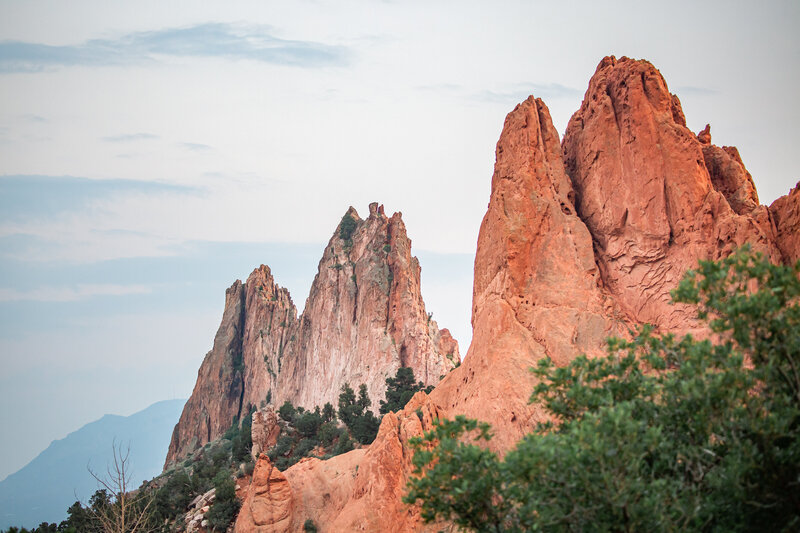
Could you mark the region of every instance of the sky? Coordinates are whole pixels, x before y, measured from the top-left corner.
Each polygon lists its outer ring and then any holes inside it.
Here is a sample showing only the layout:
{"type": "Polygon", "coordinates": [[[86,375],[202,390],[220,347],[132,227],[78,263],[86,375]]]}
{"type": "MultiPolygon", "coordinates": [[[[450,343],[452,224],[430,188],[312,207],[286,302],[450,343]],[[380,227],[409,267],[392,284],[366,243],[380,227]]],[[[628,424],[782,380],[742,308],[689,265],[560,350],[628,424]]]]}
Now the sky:
{"type": "Polygon", "coordinates": [[[422,267],[423,298],[441,326],[452,330],[465,354],[469,343],[472,266],[479,225],[488,201],[495,146],[506,114],[530,94],[545,99],[560,134],[579,105],[596,66],[605,54],[648,59],[664,74],[671,91],[680,96],[690,129],[698,131],[710,122],[714,144],[737,146],[766,205],[787,192],[799,180],[795,155],[800,138],[796,89],[800,80],[800,8],[796,2],[610,2],[435,2],[264,1],[250,2],[0,1],[0,427],[8,437],[0,445],[0,479],[22,467],[52,441],[107,413],[129,415],[159,400],[189,397],[204,354],[209,350],[222,313],[225,289],[264,262],[302,308],[325,244],[350,204],[364,216],[371,201],[382,202],[388,214],[400,210],[422,267]]]}

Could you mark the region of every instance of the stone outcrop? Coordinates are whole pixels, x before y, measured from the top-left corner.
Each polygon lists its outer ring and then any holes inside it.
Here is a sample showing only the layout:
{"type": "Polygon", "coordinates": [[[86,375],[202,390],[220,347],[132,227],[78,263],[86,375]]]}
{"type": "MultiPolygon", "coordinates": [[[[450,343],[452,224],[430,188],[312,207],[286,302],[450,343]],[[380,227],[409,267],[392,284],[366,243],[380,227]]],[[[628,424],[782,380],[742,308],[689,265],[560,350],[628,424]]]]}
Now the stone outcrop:
{"type": "Polygon", "coordinates": [[[785,263],[792,264],[800,260],[800,182],[788,194],[777,199],[769,206],[769,211],[773,218],[776,228],[776,241],[785,263]]]}
{"type": "Polygon", "coordinates": [[[351,206],[325,248],[302,315],[300,317],[287,290],[277,285],[269,268],[263,265],[252,273],[244,284],[238,281],[227,291],[223,321],[213,347],[201,366],[196,387],[175,428],[166,461],[167,465],[224,433],[236,417],[243,417],[251,406],[279,405],[286,401],[309,408],[335,402],[344,382],[356,388],[365,383],[375,411],[384,396],[386,378],[394,375],[400,366],[412,367],[416,379],[427,385],[437,384],[460,360],[457,342],[427,314],[420,292],[420,264],[411,254],[411,245],[400,212],[387,218],[382,207],[373,202],[365,220],[351,206]]]}
{"type": "Polygon", "coordinates": [[[281,428],[275,411],[269,406],[266,406],[253,413],[252,419],[251,432],[252,444],[251,453],[254,460],[258,459],[262,451],[266,453],[269,449],[275,445],[281,432],[281,428]]]}
{"type": "Polygon", "coordinates": [[[235,531],[242,533],[275,533],[299,530],[299,528],[291,528],[294,508],[292,490],[285,476],[276,468],[272,465],[267,457],[262,455],[256,464],[251,481],[235,524],[235,531]]]}
{"type": "Polygon", "coordinates": [[[184,517],[185,529],[186,533],[199,533],[205,530],[208,525],[208,521],[205,517],[214,501],[216,496],[216,489],[212,489],[207,492],[196,497],[188,506],[188,511],[184,517]]]}
{"type": "Polygon", "coordinates": [[[527,401],[535,382],[528,369],[545,355],[563,365],[582,352],[595,356],[605,351],[605,337],[647,322],[664,332],[702,331],[688,309],[669,305],[669,291],[698,259],[718,259],[746,242],[776,261],[792,261],[798,258],[798,187],[768,208],[760,205],[752,180],[735,148],[713,146],[709,127],[697,135],[688,130],[678,97],[671,95],[661,74],[649,62],[609,57],[601,60],[579,111],[572,118],[561,143],[543,101],[530,97],[507,116],[498,146],[489,205],[480,230],[476,255],[472,314],[473,340],[461,366],[451,371],[429,395],[419,392],[402,412],[386,415],[371,447],[325,461],[305,460],[285,471],[296,506],[294,525],[312,517],[321,531],[405,531],[438,531],[449,528],[446,524],[423,525],[417,509],[400,503],[411,468],[408,441],[428,429],[433,418],[463,414],[490,422],[494,430],[493,448],[504,453],[545,414],[527,401]]]}

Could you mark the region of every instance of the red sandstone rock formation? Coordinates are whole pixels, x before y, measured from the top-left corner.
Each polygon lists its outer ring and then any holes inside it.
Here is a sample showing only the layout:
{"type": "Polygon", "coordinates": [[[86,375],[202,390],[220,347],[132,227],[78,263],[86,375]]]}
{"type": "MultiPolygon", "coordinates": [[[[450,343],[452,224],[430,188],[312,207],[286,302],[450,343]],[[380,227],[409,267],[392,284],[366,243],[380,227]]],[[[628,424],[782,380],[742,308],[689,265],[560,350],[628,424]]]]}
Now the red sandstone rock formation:
{"type": "Polygon", "coordinates": [[[261,453],[265,453],[276,444],[281,432],[281,430],[276,413],[270,406],[266,406],[253,413],[251,430],[252,444],[251,452],[253,459],[258,459],[261,453]]]}
{"type": "Polygon", "coordinates": [[[437,383],[459,360],[458,346],[447,329],[439,330],[437,323],[427,315],[420,291],[420,265],[411,254],[411,245],[400,212],[388,218],[380,205],[373,202],[368,219],[362,220],[351,206],[346,215],[354,226],[352,234],[343,239],[340,224],[326,247],[303,312],[300,318],[288,292],[276,284],[268,267],[262,265],[252,273],[244,284],[237,281],[228,292],[223,320],[212,350],[202,364],[195,389],[174,431],[166,462],[170,463],[223,434],[235,417],[245,415],[249,406],[259,406],[269,397],[273,406],[289,400],[296,405],[310,408],[330,402],[335,405],[342,385],[348,381],[355,389],[361,382],[366,384],[375,410],[384,397],[385,379],[394,375],[400,366],[411,366],[417,379],[428,385],[437,383]]]}
{"type": "Polygon", "coordinates": [[[777,199],[769,208],[776,226],[776,241],[786,263],[793,264],[800,259],[800,181],[788,194],[777,199]]]}
{"type": "Polygon", "coordinates": [[[272,465],[266,456],[262,456],[257,463],[241,509],[238,515],[235,525],[235,531],[242,533],[275,533],[299,530],[299,528],[291,528],[294,506],[292,490],[285,476],[276,468],[272,465]]]}
{"type": "Polygon", "coordinates": [[[669,290],[673,288],[686,270],[696,265],[698,259],[717,259],[748,241],[775,260],[780,259],[767,209],[759,205],[752,182],[735,149],[704,144],[688,129],[677,97],[670,94],[662,76],[649,62],[607,57],[602,60],[591,80],[581,107],[570,120],[563,142],[564,162],[576,191],[576,209],[591,233],[603,282],[625,313],[640,323],[648,322],[672,331],[687,331],[695,327],[692,315],[684,308],[670,305],[669,290]]]}
{"type": "Polygon", "coordinates": [[[776,261],[798,259],[799,187],[767,208],[760,206],[752,181],[735,148],[712,146],[709,127],[697,137],[687,129],[678,97],[670,94],[660,73],[648,62],[609,57],[600,62],[580,110],[572,117],[562,146],[542,100],[529,98],[508,114],[497,149],[491,196],[478,238],[472,308],[473,341],[462,365],[449,373],[429,396],[419,392],[403,411],[385,416],[376,440],[365,452],[360,450],[326,461],[304,461],[284,472],[295,494],[314,505],[298,504],[294,524],[312,516],[322,531],[440,531],[443,525],[424,526],[417,510],[400,502],[411,467],[408,440],[429,428],[431,418],[464,414],[490,422],[494,429],[493,447],[504,452],[543,415],[527,402],[534,383],[528,368],[546,354],[562,365],[582,351],[594,356],[604,351],[604,337],[648,321],[663,331],[687,331],[698,327],[688,310],[668,305],[668,292],[698,259],[719,258],[747,241],[776,261]],[[323,487],[323,497],[315,496],[315,487],[323,487]]]}

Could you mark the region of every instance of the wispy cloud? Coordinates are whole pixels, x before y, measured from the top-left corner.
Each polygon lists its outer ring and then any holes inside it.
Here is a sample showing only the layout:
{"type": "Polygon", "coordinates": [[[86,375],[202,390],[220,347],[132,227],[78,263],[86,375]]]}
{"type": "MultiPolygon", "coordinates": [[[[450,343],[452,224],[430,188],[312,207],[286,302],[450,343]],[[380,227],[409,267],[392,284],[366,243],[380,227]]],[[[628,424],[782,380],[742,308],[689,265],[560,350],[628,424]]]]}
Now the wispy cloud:
{"type": "Polygon", "coordinates": [[[17,175],[0,176],[0,224],[15,220],[50,218],[54,215],[68,211],[76,211],[84,209],[92,202],[108,198],[134,194],[154,195],[167,193],[176,194],[198,194],[200,189],[192,187],[147,181],[127,180],[91,179],[69,176],[17,175]]]}
{"type": "Polygon", "coordinates": [[[184,142],[179,144],[184,148],[193,151],[205,151],[213,149],[209,145],[198,143],[184,142]]]}
{"type": "Polygon", "coordinates": [[[123,134],[111,136],[103,137],[102,140],[108,142],[117,142],[115,143],[129,142],[147,140],[154,140],[159,139],[159,136],[153,134],[147,133],[134,133],[132,134],[123,134]]]}
{"type": "Polygon", "coordinates": [[[577,89],[556,83],[540,84],[532,84],[519,83],[505,89],[497,90],[486,90],[477,92],[472,94],[473,98],[478,100],[499,103],[518,102],[525,99],[531,95],[546,101],[561,98],[571,98],[580,96],[581,92],[577,89]]]}
{"type": "Polygon", "coordinates": [[[524,100],[530,95],[547,100],[552,100],[562,98],[571,98],[580,97],[582,93],[577,89],[557,83],[517,83],[506,85],[496,89],[475,91],[461,85],[446,83],[416,87],[418,91],[435,92],[452,95],[483,102],[511,104],[524,100]]]}
{"type": "Polygon", "coordinates": [[[19,117],[22,121],[32,123],[45,123],[49,121],[42,116],[30,113],[19,115],[19,117]]]}
{"type": "Polygon", "coordinates": [[[713,89],[701,87],[691,86],[678,86],[671,89],[677,94],[684,95],[694,95],[701,96],[716,95],[720,93],[720,91],[713,89]]]}
{"type": "Polygon", "coordinates": [[[214,57],[249,60],[273,64],[306,67],[341,65],[346,63],[350,52],[347,48],[310,41],[280,39],[272,35],[269,27],[262,26],[209,23],[183,28],[170,28],[154,31],[130,33],[115,39],[94,39],[80,44],[56,46],[33,42],[15,41],[0,41],[0,73],[23,72],[37,72],[56,67],[85,66],[103,66],[141,64],[157,60],[159,56],[184,57],[214,57]]]}
{"type": "Polygon", "coordinates": [[[0,288],[0,302],[18,302],[25,301],[48,302],[73,302],[96,297],[111,296],[124,296],[146,294],[152,292],[150,287],[139,285],[93,284],[80,284],[73,287],[41,287],[29,290],[19,290],[11,288],[0,288]]]}

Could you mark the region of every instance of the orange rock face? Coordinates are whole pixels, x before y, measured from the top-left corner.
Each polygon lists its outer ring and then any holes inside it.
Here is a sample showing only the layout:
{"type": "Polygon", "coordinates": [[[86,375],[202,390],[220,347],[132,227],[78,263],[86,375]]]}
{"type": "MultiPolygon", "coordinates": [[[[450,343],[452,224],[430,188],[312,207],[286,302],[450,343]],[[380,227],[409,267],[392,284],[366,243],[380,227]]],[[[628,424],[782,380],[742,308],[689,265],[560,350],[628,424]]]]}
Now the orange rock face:
{"type": "Polygon", "coordinates": [[[463,414],[492,423],[495,450],[507,450],[544,415],[538,407],[527,403],[535,381],[528,369],[546,355],[563,365],[580,353],[603,354],[607,335],[626,333],[628,327],[650,322],[663,331],[684,332],[699,328],[689,310],[669,305],[669,291],[698,259],[718,259],[747,241],[774,260],[795,261],[800,253],[800,186],[768,208],[759,205],[754,185],[735,148],[713,146],[709,126],[697,136],[687,129],[678,97],[670,94],[660,73],[649,62],[607,57],[598,67],[580,108],[571,119],[562,144],[543,101],[530,97],[507,116],[497,149],[490,202],[480,230],[475,265],[472,318],[473,340],[461,366],[448,374],[429,396],[419,392],[402,412],[385,415],[375,442],[358,456],[354,452],[326,461],[303,461],[285,471],[294,494],[313,504],[297,504],[295,524],[311,516],[321,531],[441,531],[447,524],[423,525],[418,510],[400,502],[411,469],[409,439],[428,429],[433,418],[463,414]]]}
{"type": "Polygon", "coordinates": [[[251,452],[253,459],[257,459],[263,451],[265,454],[269,449],[275,445],[280,435],[281,430],[276,413],[270,406],[266,406],[253,413],[251,430],[252,446],[251,452]]]}
{"type": "Polygon", "coordinates": [[[262,265],[252,273],[244,284],[237,281],[228,292],[223,320],[212,350],[202,364],[195,389],[175,428],[166,461],[167,465],[224,433],[234,418],[246,414],[249,406],[261,406],[269,397],[271,405],[280,405],[287,400],[298,406],[310,408],[329,402],[335,405],[342,385],[349,382],[354,389],[365,382],[375,411],[384,396],[386,378],[394,375],[400,366],[411,367],[417,380],[429,385],[437,383],[460,359],[458,345],[446,329],[440,330],[436,322],[427,315],[420,291],[420,265],[411,254],[411,245],[400,212],[388,218],[379,204],[371,204],[369,218],[361,219],[355,209],[350,208],[345,216],[352,220],[352,233],[344,238],[340,224],[326,247],[303,312],[299,317],[288,291],[276,284],[268,267],[262,265]]]}
{"type": "Polygon", "coordinates": [[[251,481],[235,524],[235,531],[242,533],[280,533],[298,530],[291,527],[294,508],[292,490],[285,476],[276,468],[272,465],[267,457],[262,455],[257,462],[251,481]]]}
{"type": "Polygon", "coordinates": [[[776,241],[786,263],[793,264],[800,259],[800,182],[788,194],[779,198],[768,208],[774,220],[777,232],[776,241]]]}
{"type": "MultiPolygon", "coordinates": [[[[651,323],[672,331],[686,331],[695,328],[692,314],[684,308],[669,305],[669,294],[687,269],[696,265],[698,259],[718,259],[748,241],[775,261],[780,258],[766,208],[759,205],[752,182],[735,149],[704,144],[688,129],[677,97],[670,94],[662,75],[648,62],[607,57],[600,64],[591,80],[581,108],[571,118],[563,142],[564,162],[576,191],[576,209],[591,233],[603,282],[625,313],[639,323],[651,323]]],[[[710,144],[710,129],[702,137],[710,144]]]]}

